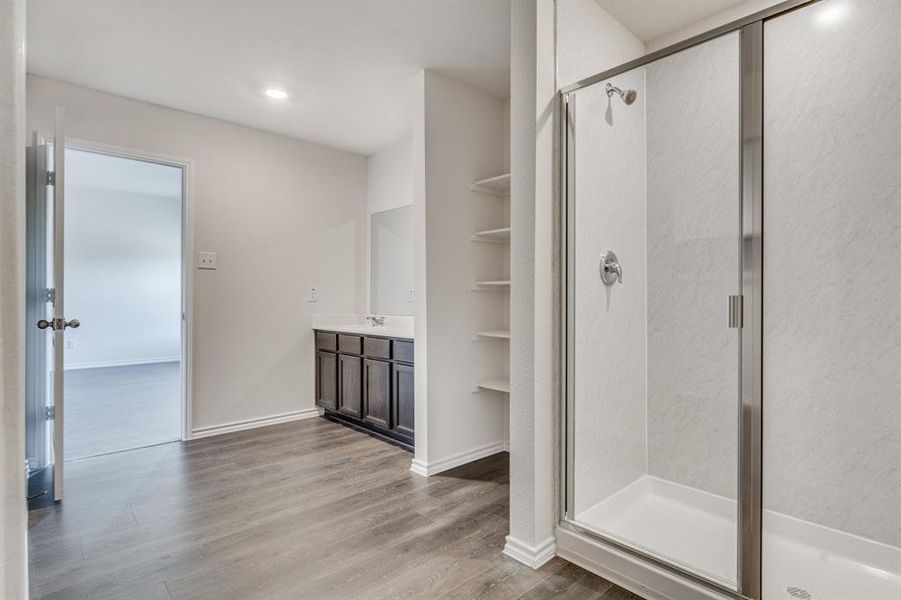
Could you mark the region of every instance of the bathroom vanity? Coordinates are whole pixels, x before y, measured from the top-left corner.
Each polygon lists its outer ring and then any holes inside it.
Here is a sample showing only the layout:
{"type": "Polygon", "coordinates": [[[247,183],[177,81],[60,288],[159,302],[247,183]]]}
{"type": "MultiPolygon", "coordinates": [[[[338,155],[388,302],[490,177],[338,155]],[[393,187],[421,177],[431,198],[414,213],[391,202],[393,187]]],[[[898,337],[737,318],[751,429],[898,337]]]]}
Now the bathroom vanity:
{"type": "Polygon", "coordinates": [[[414,435],[414,341],[402,328],[351,325],[315,329],[316,373],[316,404],[325,411],[326,418],[368,432],[412,451],[414,435]]]}

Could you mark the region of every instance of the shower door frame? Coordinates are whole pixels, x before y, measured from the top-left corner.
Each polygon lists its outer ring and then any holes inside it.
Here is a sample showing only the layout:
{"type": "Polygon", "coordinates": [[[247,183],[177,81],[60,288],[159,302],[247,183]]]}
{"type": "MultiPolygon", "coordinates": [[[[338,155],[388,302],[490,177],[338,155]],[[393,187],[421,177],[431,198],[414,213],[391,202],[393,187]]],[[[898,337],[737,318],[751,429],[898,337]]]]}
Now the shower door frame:
{"type": "Polygon", "coordinates": [[[789,0],[761,11],[594,75],[559,89],[557,96],[558,189],[560,269],[559,288],[560,376],[559,527],[616,550],[727,598],[760,600],[762,584],[762,307],[763,273],[763,22],[820,0],[789,0]],[[740,123],[739,268],[740,290],[743,298],[742,323],[739,329],[739,389],[738,456],[737,591],[605,535],[582,527],[569,516],[573,514],[573,478],[570,473],[574,449],[574,421],[573,324],[572,320],[574,299],[570,291],[569,273],[573,273],[572,207],[575,199],[575,136],[572,130],[576,107],[574,92],[735,31],[740,32],[740,123]]]}

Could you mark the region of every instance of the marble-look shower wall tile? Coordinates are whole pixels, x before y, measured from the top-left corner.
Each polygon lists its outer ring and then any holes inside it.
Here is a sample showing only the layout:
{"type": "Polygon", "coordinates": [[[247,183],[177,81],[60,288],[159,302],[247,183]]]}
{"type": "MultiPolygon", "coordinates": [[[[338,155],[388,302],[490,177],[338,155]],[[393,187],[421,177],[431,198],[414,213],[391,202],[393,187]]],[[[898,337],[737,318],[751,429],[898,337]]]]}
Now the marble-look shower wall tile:
{"type": "Polygon", "coordinates": [[[575,355],[575,506],[577,514],[646,473],[645,367],[646,335],[645,107],[644,68],[615,77],[611,82],[624,89],[635,88],[639,99],[629,107],[617,97],[608,98],[602,82],[576,94],[575,235],[574,239],[575,355]],[[599,258],[606,248],[616,252],[623,270],[623,281],[607,287],[599,277],[599,258]]]}
{"type": "Polygon", "coordinates": [[[826,0],[765,23],[764,178],[764,502],[767,509],[901,547],[901,57],[901,2],[826,0]]]}
{"type": "Polygon", "coordinates": [[[736,32],[648,65],[647,74],[648,359],[647,399],[649,474],[734,499],[736,493],[737,471],[737,430],[739,339],[738,330],[727,328],[727,296],[739,292],[739,148],[739,40],[736,32]]]}

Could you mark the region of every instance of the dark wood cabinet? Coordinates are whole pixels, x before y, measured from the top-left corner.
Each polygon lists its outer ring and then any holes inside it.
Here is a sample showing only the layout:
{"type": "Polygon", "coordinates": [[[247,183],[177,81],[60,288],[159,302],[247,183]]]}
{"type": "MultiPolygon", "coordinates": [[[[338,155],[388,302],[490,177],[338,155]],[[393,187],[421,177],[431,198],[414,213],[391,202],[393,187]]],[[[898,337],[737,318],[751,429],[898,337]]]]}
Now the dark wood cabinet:
{"type": "Polygon", "coordinates": [[[324,409],[337,410],[338,384],[337,354],[325,351],[317,351],[316,356],[316,403],[324,409]]]}
{"type": "Polygon", "coordinates": [[[364,359],[364,420],[372,425],[385,429],[391,429],[391,363],[379,360],[364,359]]]}
{"type": "Polygon", "coordinates": [[[338,411],[350,417],[358,418],[362,417],[363,390],[362,385],[362,358],[350,355],[338,354],[339,370],[339,386],[338,411]]]}
{"type": "Polygon", "coordinates": [[[392,428],[398,435],[412,439],[414,431],[414,365],[399,363],[393,363],[393,392],[392,405],[393,411],[392,428]]]}
{"type": "Polygon", "coordinates": [[[381,336],[366,336],[330,331],[315,330],[316,354],[316,404],[324,409],[327,418],[373,434],[412,450],[414,439],[414,392],[413,341],[381,336]]]}

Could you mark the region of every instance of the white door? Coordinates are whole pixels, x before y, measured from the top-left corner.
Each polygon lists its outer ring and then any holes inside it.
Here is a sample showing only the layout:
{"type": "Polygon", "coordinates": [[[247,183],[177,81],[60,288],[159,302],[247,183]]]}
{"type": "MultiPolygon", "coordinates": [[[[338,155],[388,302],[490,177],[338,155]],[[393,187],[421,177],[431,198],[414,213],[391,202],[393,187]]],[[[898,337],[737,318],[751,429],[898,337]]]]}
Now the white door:
{"type": "Polygon", "coordinates": [[[57,106],[53,140],[38,136],[30,153],[32,167],[29,180],[27,285],[28,293],[27,429],[26,436],[29,483],[29,500],[61,500],[63,496],[64,442],[64,363],[65,329],[79,327],[78,319],[68,319],[65,313],[64,277],[65,178],[64,109],[57,106]]]}

